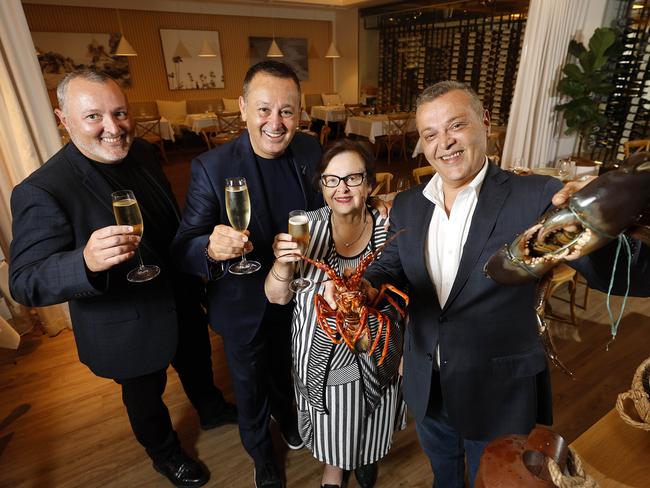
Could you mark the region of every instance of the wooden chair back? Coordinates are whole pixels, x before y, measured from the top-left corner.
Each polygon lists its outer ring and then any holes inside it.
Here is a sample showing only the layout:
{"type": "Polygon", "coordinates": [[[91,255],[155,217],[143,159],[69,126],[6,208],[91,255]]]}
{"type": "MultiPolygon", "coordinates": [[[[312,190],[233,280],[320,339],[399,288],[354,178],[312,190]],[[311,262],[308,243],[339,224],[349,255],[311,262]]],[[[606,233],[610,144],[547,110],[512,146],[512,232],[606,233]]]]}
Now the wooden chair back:
{"type": "Polygon", "coordinates": [[[376,184],[375,188],[371,191],[371,197],[381,193],[390,193],[390,188],[391,182],[394,176],[391,172],[381,172],[376,174],[376,184]]]}
{"type": "Polygon", "coordinates": [[[157,145],[160,149],[163,159],[168,163],[164,145],[164,141],[161,135],[160,121],[160,117],[144,117],[140,118],[135,118],[135,136],[146,140],[152,144],[157,145]]]}
{"type": "Polygon", "coordinates": [[[430,165],[428,166],[424,166],[416,168],[412,170],[412,174],[416,184],[420,184],[423,177],[431,175],[431,176],[435,173],[435,169],[430,165]]]}
{"type": "Polygon", "coordinates": [[[321,128],[320,137],[320,143],[322,147],[325,147],[328,143],[328,138],[331,131],[330,127],[326,125],[322,125],[324,126],[321,128]]]}
{"type": "Polygon", "coordinates": [[[626,159],[632,154],[639,152],[650,151],[650,139],[639,139],[637,140],[630,140],[623,143],[624,151],[624,155],[626,159]]]}
{"type": "Polygon", "coordinates": [[[240,115],[240,112],[223,112],[217,114],[219,132],[237,135],[242,131],[242,127],[240,115]]]}

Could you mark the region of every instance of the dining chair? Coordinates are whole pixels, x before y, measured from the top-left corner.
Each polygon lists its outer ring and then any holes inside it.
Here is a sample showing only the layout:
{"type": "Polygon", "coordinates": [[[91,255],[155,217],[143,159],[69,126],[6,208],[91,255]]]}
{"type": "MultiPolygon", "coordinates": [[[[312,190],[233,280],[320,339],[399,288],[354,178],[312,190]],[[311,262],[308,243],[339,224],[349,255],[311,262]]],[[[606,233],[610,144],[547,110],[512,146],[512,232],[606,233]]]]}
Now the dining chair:
{"type": "Polygon", "coordinates": [[[431,176],[435,173],[435,169],[430,165],[424,166],[416,168],[412,170],[412,174],[416,184],[420,184],[422,182],[422,178],[426,176],[431,176]]]}
{"type": "Polygon", "coordinates": [[[211,125],[200,128],[200,133],[209,150],[214,148],[227,142],[235,138],[238,135],[228,132],[222,132],[218,125],[211,125]]]}
{"type": "Polygon", "coordinates": [[[241,133],[242,129],[241,119],[240,116],[240,112],[222,112],[217,114],[219,132],[232,135],[234,139],[234,137],[241,133]]]}
{"type": "Polygon", "coordinates": [[[378,195],[380,193],[390,193],[390,188],[391,182],[394,176],[391,172],[381,172],[376,174],[376,187],[372,190],[371,195],[372,196],[378,195]]]}
{"type": "Polygon", "coordinates": [[[166,163],[169,163],[164,146],[164,141],[161,134],[160,121],[160,117],[143,117],[139,118],[135,118],[135,135],[159,147],[163,158],[166,163]]]}
{"type": "Polygon", "coordinates": [[[321,147],[323,147],[327,146],[328,142],[328,138],[331,131],[331,128],[327,125],[323,125],[320,132],[320,141],[321,147]]]}
{"type": "Polygon", "coordinates": [[[385,145],[387,149],[387,164],[390,165],[393,148],[401,146],[402,161],[408,161],[406,136],[412,115],[408,113],[405,114],[389,114],[384,125],[384,135],[375,138],[376,144],[376,150],[375,159],[378,156],[381,146],[385,145]]]}
{"type": "Polygon", "coordinates": [[[645,151],[650,151],[650,139],[640,139],[636,140],[631,140],[623,142],[624,153],[624,157],[627,158],[632,154],[645,151]]]}
{"type": "Polygon", "coordinates": [[[505,131],[491,131],[487,139],[486,155],[493,161],[498,165],[502,156],[503,146],[505,139],[505,131]]]}
{"type": "Polygon", "coordinates": [[[553,314],[548,300],[553,296],[556,290],[564,284],[568,284],[569,294],[569,299],[570,323],[577,326],[575,315],[575,304],[577,281],[577,271],[566,264],[562,263],[550,270],[550,283],[545,291],[544,301],[548,310],[546,315],[547,317],[556,319],[561,318],[553,314]]]}

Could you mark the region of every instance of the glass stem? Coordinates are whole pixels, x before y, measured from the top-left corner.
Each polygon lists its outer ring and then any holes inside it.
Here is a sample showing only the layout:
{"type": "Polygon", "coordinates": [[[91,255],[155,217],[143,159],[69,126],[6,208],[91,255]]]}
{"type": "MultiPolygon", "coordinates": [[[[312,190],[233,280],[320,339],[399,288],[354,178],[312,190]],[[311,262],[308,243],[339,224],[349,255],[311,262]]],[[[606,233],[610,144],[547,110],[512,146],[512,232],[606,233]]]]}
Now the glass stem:
{"type": "Polygon", "coordinates": [[[244,263],[248,260],[246,260],[244,251],[242,249],[242,254],[241,263],[244,263]]]}
{"type": "Polygon", "coordinates": [[[135,250],[138,257],[139,263],[140,263],[139,266],[140,268],[144,268],[145,267],[143,262],[139,248],[135,250]]]}

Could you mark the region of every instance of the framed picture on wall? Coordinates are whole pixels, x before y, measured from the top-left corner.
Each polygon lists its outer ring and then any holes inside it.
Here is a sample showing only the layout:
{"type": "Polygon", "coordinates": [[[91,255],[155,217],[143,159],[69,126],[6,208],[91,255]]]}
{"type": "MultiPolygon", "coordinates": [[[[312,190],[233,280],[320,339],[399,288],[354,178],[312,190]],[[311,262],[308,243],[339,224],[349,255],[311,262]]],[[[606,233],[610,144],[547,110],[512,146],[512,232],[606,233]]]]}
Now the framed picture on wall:
{"type": "Polygon", "coordinates": [[[165,29],[160,29],[160,33],[169,90],[205,89],[224,88],[224,80],[218,31],[179,30],[165,29]],[[199,54],[209,54],[209,57],[199,56],[199,54]]]}
{"type": "Polygon", "coordinates": [[[131,87],[131,79],[127,57],[114,55],[121,36],[117,33],[72,33],[50,32],[32,32],[32,37],[37,53],[39,63],[48,89],[55,89],[59,81],[68,73],[77,69],[90,68],[103,72],[115,79],[124,87],[131,87]]]}
{"type": "MultiPolygon", "coordinates": [[[[308,62],[308,43],[306,38],[287,38],[275,37],[276,42],[284,55],[283,58],[274,58],[292,67],[301,81],[309,79],[308,62]]],[[[265,37],[249,37],[250,56],[251,66],[261,61],[269,59],[266,55],[272,42],[273,38],[265,37]]]]}

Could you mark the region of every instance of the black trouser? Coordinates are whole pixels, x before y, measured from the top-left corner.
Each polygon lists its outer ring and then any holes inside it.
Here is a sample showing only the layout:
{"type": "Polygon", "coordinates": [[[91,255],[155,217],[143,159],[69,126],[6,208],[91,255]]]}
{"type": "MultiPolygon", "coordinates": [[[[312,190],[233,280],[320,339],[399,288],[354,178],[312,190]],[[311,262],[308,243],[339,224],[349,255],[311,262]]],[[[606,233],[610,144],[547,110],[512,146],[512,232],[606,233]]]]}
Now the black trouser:
{"type": "Polygon", "coordinates": [[[180,446],[177,436],[173,429],[168,410],[162,399],[167,379],[166,368],[152,373],[134,378],[114,380],[122,386],[122,399],[127,411],[131,427],[137,440],[145,449],[147,453],[155,463],[161,463],[171,456],[180,446]]]}
{"type": "MultiPolygon", "coordinates": [[[[156,464],[165,461],[180,445],[176,434],[173,429],[168,410],[162,399],[167,379],[166,368],[152,373],[133,378],[114,380],[122,386],[122,398],[136,439],[144,446],[147,453],[156,464]]],[[[179,330],[177,351],[172,363],[178,374],[185,392],[200,417],[220,410],[226,405],[222,392],[214,385],[211,358],[211,348],[208,329],[201,317],[193,317],[179,313],[179,321],[181,325],[179,330]]]]}
{"type": "Polygon", "coordinates": [[[244,447],[257,466],[273,460],[273,449],[269,428],[269,423],[271,414],[281,423],[295,420],[295,409],[293,405],[293,385],[291,377],[291,357],[290,326],[292,307],[269,305],[258,331],[253,340],[246,345],[230,338],[224,338],[224,346],[236,396],[239,415],[240,436],[244,447]]]}

